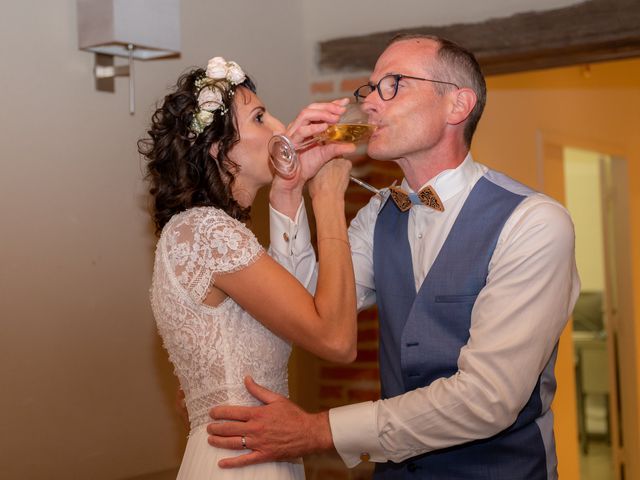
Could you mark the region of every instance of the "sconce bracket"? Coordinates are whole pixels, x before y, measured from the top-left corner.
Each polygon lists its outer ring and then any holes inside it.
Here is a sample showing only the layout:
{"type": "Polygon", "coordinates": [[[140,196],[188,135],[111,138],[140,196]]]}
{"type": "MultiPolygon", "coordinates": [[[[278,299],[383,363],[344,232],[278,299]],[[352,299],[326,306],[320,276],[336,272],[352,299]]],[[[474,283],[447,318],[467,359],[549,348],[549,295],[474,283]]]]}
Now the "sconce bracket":
{"type": "Polygon", "coordinates": [[[135,109],[134,76],[134,68],[133,63],[135,46],[132,44],[128,44],[127,47],[129,54],[129,60],[128,65],[124,65],[114,66],[114,56],[100,53],[95,53],[95,60],[94,73],[96,90],[101,91],[115,93],[115,77],[120,76],[129,76],[129,107],[130,114],[134,115],[135,109]]]}
{"type": "Polygon", "coordinates": [[[98,75],[98,72],[104,69],[114,68],[114,57],[110,55],[95,53],[95,65],[94,69],[95,75],[95,84],[96,90],[106,92],[115,93],[115,76],[106,76],[98,75]]]}
{"type": "Polygon", "coordinates": [[[96,80],[96,89],[100,91],[105,91],[114,92],[114,78],[118,76],[130,76],[130,65],[124,65],[114,66],[114,56],[104,54],[96,53],[94,72],[96,80]]]}

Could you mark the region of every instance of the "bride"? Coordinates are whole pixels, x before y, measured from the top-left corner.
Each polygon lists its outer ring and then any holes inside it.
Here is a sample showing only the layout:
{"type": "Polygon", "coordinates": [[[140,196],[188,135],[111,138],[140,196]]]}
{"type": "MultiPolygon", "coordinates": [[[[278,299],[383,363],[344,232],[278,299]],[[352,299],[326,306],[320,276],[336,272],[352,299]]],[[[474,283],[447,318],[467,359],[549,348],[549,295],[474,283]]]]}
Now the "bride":
{"type": "MultiPolygon", "coordinates": [[[[271,258],[245,224],[258,189],[271,182],[270,199],[284,206],[299,178],[288,180],[273,176],[268,163],[267,143],[274,133],[284,133],[285,127],[267,111],[255,92],[255,86],[236,63],[217,57],[210,60],[206,70],[198,68],[183,74],[152,117],[148,138],[139,141],[139,151],[146,157],[154,221],[159,234],[151,290],[151,302],[158,329],[184,392],[191,430],[177,479],[304,479],[302,460],[255,465],[235,470],[220,470],[217,461],[243,452],[213,448],[207,442],[208,409],[219,404],[254,405],[257,401],[246,392],[242,379],[247,375],[271,390],[287,395],[287,365],[292,342],[325,359],[342,362],[353,361],[356,353],[356,314],[354,281],[344,213],[344,192],[348,183],[349,161],[330,159],[355,149],[351,144],[331,144],[315,147],[302,154],[300,176],[310,180],[309,190],[317,223],[319,274],[315,298],[288,272],[271,258]]],[[[344,109],[341,102],[312,105],[303,110],[285,132],[294,142],[317,134],[339,118],[344,109]]],[[[251,449],[251,437],[241,437],[242,446],[251,449]]],[[[304,216],[304,206],[290,206],[304,216]]]]}

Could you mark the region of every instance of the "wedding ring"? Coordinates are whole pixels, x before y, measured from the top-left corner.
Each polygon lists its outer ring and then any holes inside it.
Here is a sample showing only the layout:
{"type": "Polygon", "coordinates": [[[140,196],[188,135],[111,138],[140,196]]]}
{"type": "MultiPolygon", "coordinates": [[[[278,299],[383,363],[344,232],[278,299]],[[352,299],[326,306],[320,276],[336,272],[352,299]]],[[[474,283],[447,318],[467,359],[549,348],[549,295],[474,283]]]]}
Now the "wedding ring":
{"type": "Polygon", "coordinates": [[[245,449],[247,448],[246,441],[246,437],[243,435],[241,438],[241,440],[242,448],[245,449]]]}

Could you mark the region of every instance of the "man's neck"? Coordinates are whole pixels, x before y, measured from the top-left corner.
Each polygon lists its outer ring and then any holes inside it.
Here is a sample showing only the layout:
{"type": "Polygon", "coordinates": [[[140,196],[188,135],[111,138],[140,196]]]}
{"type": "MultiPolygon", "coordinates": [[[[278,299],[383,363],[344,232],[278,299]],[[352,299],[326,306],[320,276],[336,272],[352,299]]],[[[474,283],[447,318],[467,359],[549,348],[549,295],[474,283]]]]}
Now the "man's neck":
{"type": "Polygon", "coordinates": [[[445,170],[457,168],[464,160],[469,151],[466,147],[453,152],[450,151],[440,154],[433,152],[419,158],[401,158],[396,161],[402,170],[407,181],[412,190],[417,191],[430,180],[445,170]]]}

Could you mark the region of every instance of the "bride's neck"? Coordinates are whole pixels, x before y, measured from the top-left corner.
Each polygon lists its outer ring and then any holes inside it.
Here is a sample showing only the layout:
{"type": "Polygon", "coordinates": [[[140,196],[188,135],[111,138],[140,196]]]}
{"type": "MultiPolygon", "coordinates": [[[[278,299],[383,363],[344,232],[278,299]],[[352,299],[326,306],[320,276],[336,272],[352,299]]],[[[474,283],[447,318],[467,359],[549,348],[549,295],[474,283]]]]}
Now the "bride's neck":
{"type": "Polygon", "coordinates": [[[236,202],[243,208],[247,208],[251,207],[258,191],[248,189],[244,187],[240,186],[234,186],[232,190],[232,195],[236,202]]]}

